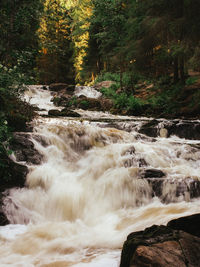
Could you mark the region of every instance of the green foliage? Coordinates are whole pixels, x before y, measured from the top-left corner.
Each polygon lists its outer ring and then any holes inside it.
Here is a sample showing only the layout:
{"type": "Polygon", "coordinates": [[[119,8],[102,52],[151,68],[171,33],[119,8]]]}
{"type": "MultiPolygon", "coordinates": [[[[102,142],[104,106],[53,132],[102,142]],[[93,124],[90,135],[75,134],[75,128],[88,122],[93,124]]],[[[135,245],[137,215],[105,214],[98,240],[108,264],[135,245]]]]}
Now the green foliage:
{"type": "Polygon", "coordinates": [[[95,83],[101,82],[104,81],[111,81],[120,82],[120,76],[118,73],[104,72],[103,72],[99,75],[98,75],[95,81],[95,83]]]}
{"type": "Polygon", "coordinates": [[[108,88],[103,88],[105,87],[101,88],[101,93],[105,96],[109,98],[114,98],[116,95],[116,85],[115,84],[113,85],[112,86],[108,88]]]}
{"type": "Polygon", "coordinates": [[[89,106],[89,102],[86,100],[82,100],[82,102],[81,100],[79,104],[80,108],[87,109],[89,106]]]}
{"type": "Polygon", "coordinates": [[[174,85],[167,88],[164,86],[163,88],[159,83],[155,86],[158,86],[158,88],[161,88],[160,93],[158,90],[156,94],[150,97],[149,96],[148,102],[153,111],[154,109],[158,109],[164,114],[175,114],[176,111],[179,107],[179,105],[177,101],[177,97],[180,93],[180,90],[182,86],[181,84],[174,85]]]}
{"type": "Polygon", "coordinates": [[[76,96],[73,96],[70,100],[68,104],[69,108],[71,106],[75,106],[76,107],[78,103],[77,98],[76,96]]]}
{"type": "Polygon", "coordinates": [[[38,48],[38,44],[36,36],[36,32],[38,28],[39,24],[39,19],[42,9],[42,0],[36,0],[28,1],[24,0],[18,1],[4,0],[6,1],[0,1],[0,37],[1,35],[0,44],[0,62],[10,68],[17,65],[17,60],[24,59],[24,61],[21,65],[21,71],[25,73],[31,73],[35,65],[35,56],[37,52],[38,48]]]}
{"type": "Polygon", "coordinates": [[[135,97],[131,95],[132,96],[127,96],[127,94],[126,93],[122,93],[117,95],[116,94],[114,101],[115,107],[121,110],[125,109],[126,110],[132,114],[138,115],[139,113],[140,115],[143,110],[143,108],[144,102],[138,98],[135,98],[135,97]]]}
{"type": "Polygon", "coordinates": [[[193,84],[200,78],[196,77],[189,77],[186,81],[186,85],[188,85],[188,86],[193,84]]]}

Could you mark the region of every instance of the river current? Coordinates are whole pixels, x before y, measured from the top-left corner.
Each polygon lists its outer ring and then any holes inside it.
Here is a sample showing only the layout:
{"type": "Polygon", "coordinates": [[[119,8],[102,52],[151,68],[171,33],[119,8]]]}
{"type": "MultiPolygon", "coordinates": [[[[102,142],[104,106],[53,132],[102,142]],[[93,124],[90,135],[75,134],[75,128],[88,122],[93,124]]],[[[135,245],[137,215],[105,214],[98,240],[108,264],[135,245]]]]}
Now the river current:
{"type": "MultiPolygon", "coordinates": [[[[191,197],[189,191],[183,190],[178,194],[180,185],[179,181],[184,180],[186,185],[191,180],[200,180],[200,151],[193,149],[200,141],[183,139],[176,136],[166,137],[165,129],[161,127],[158,137],[154,138],[148,137],[138,132],[142,125],[151,119],[146,118],[115,116],[108,113],[76,110],[81,114],[81,118],[51,118],[43,116],[51,109],[55,109],[51,100],[51,93],[39,86],[31,86],[25,94],[26,100],[42,109],[39,116],[32,122],[34,132],[29,134],[35,147],[44,157],[41,165],[28,165],[29,171],[26,180],[26,187],[19,189],[11,189],[4,200],[4,210],[11,224],[0,228],[0,266],[29,267],[33,266],[44,267],[118,267],[123,243],[130,232],[142,230],[153,224],[165,224],[172,219],[191,214],[200,212],[200,199],[191,197]],[[165,176],[160,196],[154,194],[151,183],[142,176],[147,169],[161,171],[165,176]]],[[[100,96],[90,89],[88,93],[94,97],[100,96]]],[[[84,93],[87,94],[87,88],[83,87],[84,93]]]]}

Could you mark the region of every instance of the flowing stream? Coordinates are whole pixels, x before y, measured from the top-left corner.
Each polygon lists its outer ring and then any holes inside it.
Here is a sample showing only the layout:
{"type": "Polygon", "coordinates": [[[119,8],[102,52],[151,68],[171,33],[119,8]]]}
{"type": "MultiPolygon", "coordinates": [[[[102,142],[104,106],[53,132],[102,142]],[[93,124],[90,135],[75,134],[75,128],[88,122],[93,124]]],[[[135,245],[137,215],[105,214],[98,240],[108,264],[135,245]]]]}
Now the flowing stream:
{"type": "MultiPolygon", "coordinates": [[[[164,128],[160,132],[161,137],[151,138],[137,132],[144,123],[148,122],[148,118],[114,116],[107,113],[78,110],[82,117],[77,119],[67,118],[51,118],[40,116],[33,121],[34,130],[30,135],[35,147],[44,157],[40,165],[30,165],[25,188],[10,190],[4,201],[4,209],[10,222],[8,226],[0,227],[0,266],[28,267],[32,266],[45,267],[118,267],[123,243],[130,232],[142,230],[153,224],[165,224],[173,218],[200,212],[199,198],[191,198],[190,191],[190,181],[200,180],[200,150],[195,148],[200,142],[199,140],[187,140],[172,136],[166,139],[164,128]],[[144,178],[145,170],[153,170],[165,173],[159,195],[154,194],[152,184],[149,180],[144,178]],[[184,185],[179,181],[184,181],[184,185]]],[[[26,99],[43,110],[42,114],[51,109],[55,109],[51,101],[51,95],[49,91],[32,85],[26,93],[26,99]]]]}

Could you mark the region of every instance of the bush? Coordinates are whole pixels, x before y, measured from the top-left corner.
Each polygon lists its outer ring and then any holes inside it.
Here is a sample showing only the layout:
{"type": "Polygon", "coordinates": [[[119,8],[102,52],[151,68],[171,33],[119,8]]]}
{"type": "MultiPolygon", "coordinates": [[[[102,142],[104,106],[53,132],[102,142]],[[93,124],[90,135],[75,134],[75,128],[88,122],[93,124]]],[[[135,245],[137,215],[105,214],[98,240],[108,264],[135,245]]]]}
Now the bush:
{"type": "Polygon", "coordinates": [[[189,85],[187,86],[194,84],[198,79],[198,77],[189,77],[186,81],[186,85],[189,85]]]}
{"type": "Polygon", "coordinates": [[[79,107],[83,109],[88,109],[89,105],[89,102],[86,100],[82,100],[81,102],[80,100],[79,107]]]}
{"type": "Polygon", "coordinates": [[[105,96],[109,98],[112,98],[116,96],[116,91],[117,87],[114,83],[112,86],[108,88],[103,88],[105,87],[101,88],[101,93],[105,96]]]}

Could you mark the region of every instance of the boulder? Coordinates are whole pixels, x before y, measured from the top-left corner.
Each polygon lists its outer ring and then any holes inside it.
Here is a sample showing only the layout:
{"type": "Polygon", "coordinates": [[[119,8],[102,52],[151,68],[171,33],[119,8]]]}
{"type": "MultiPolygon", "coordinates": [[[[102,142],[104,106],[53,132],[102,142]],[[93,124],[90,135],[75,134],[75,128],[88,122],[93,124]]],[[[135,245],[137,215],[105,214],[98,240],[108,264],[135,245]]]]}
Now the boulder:
{"type": "Polygon", "coordinates": [[[151,120],[151,121],[146,123],[143,125],[142,126],[139,131],[139,133],[141,133],[151,137],[157,137],[158,133],[157,127],[159,123],[159,121],[155,120],[151,120]]]}
{"type": "Polygon", "coordinates": [[[101,103],[101,106],[103,111],[109,111],[113,108],[114,104],[112,100],[107,98],[102,98],[100,99],[101,103]]]}
{"type": "Polygon", "coordinates": [[[65,108],[61,110],[61,116],[72,117],[80,117],[82,116],[78,113],[72,110],[65,108]]]}
{"type": "Polygon", "coordinates": [[[34,147],[34,146],[33,142],[30,140],[32,136],[26,133],[14,133],[13,138],[10,144],[10,149],[13,150],[17,161],[25,162],[29,164],[33,164],[35,165],[40,164],[43,159],[43,155],[41,155],[34,147]]]}
{"type": "Polygon", "coordinates": [[[166,225],[172,229],[177,230],[181,230],[188,233],[192,235],[194,235],[200,238],[200,213],[196,214],[195,214],[188,216],[183,217],[176,219],[172,220],[166,225]]]}
{"type": "Polygon", "coordinates": [[[64,83],[53,83],[49,85],[49,90],[54,91],[59,91],[67,88],[68,85],[64,83]]]}
{"type": "Polygon", "coordinates": [[[70,95],[74,93],[75,89],[75,85],[70,85],[63,83],[54,83],[49,85],[49,90],[56,92],[60,92],[62,93],[64,92],[70,94],[70,95]]]}
{"type": "Polygon", "coordinates": [[[199,266],[200,258],[200,238],[181,231],[171,229],[170,227],[161,225],[161,226],[154,225],[154,226],[147,228],[143,231],[132,233],[128,236],[123,246],[121,257],[120,267],[145,267],[149,266],[170,267],[175,267],[179,266],[184,267],[192,266],[195,267],[199,266]]]}
{"type": "Polygon", "coordinates": [[[77,107],[85,110],[94,110],[98,111],[101,110],[101,101],[99,99],[91,98],[86,98],[88,97],[80,98],[80,96],[77,100],[77,107]]]}
{"type": "Polygon", "coordinates": [[[52,100],[51,100],[54,104],[56,106],[68,106],[71,99],[71,95],[64,93],[62,94],[55,94],[52,100]]]}
{"type": "Polygon", "coordinates": [[[156,169],[144,169],[141,174],[142,178],[161,178],[165,177],[165,173],[160,170],[156,169]]]}
{"type": "Polygon", "coordinates": [[[59,110],[54,109],[50,110],[49,110],[48,114],[49,116],[60,117],[78,117],[82,116],[78,113],[69,109],[65,108],[63,109],[61,111],[59,110]]]}
{"type": "Polygon", "coordinates": [[[190,198],[191,199],[195,198],[200,197],[200,181],[192,178],[184,179],[173,180],[165,178],[165,176],[162,177],[155,178],[153,177],[149,177],[145,178],[151,186],[152,190],[152,196],[156,196],[160,198],[162,202],[169,203],[174,201],[172,195],[168,194],[163,194],[163,188],[164,184],[172,184],[173,188],[175,188],[175,192],[172,193],[175,198],[182,196],[184,199],[186,196],[186,199],[190,198]]]}
{"type": "Polygon", "coordinates": [[[7,218],[3,212],[2,207],[2,200],[4,196],[4,191],[14,187],[23,187],[25,184],[26,176],[28,172],[28,168],[24,165],[21,165],[14,162],[6,155],[4,155],[4,162],[5,166],[2,168],[0,168],[0,175],[1,179],[0,188],[0,226],[2,226],[8,224],[9,222],[7,218]]]}
{"type": "Polygon", "coordinates": [[[166,137],[173,135],[175,135],[181,138],[183,138],[193,140],[199,140],[200,138],[200,122],[198,121],[179,120],[163,121],[162,123],[162,127],[160,130],[159,125],[160,122],[157,120],[151,120],[151,121],[145,124],[140,128],[139,132],[146,135],[151,137],[155,137],[159,136],[166,137]],[[163,133],[161,132],[166,131],[163,133]]]}
{"type": "Polygon", "coordinates": [[[58,116],[62,116],[61,113],[61,111],[56,109],[52,109],[48,111],[48,115],[51,116],[57,117],[58,116]]]}

